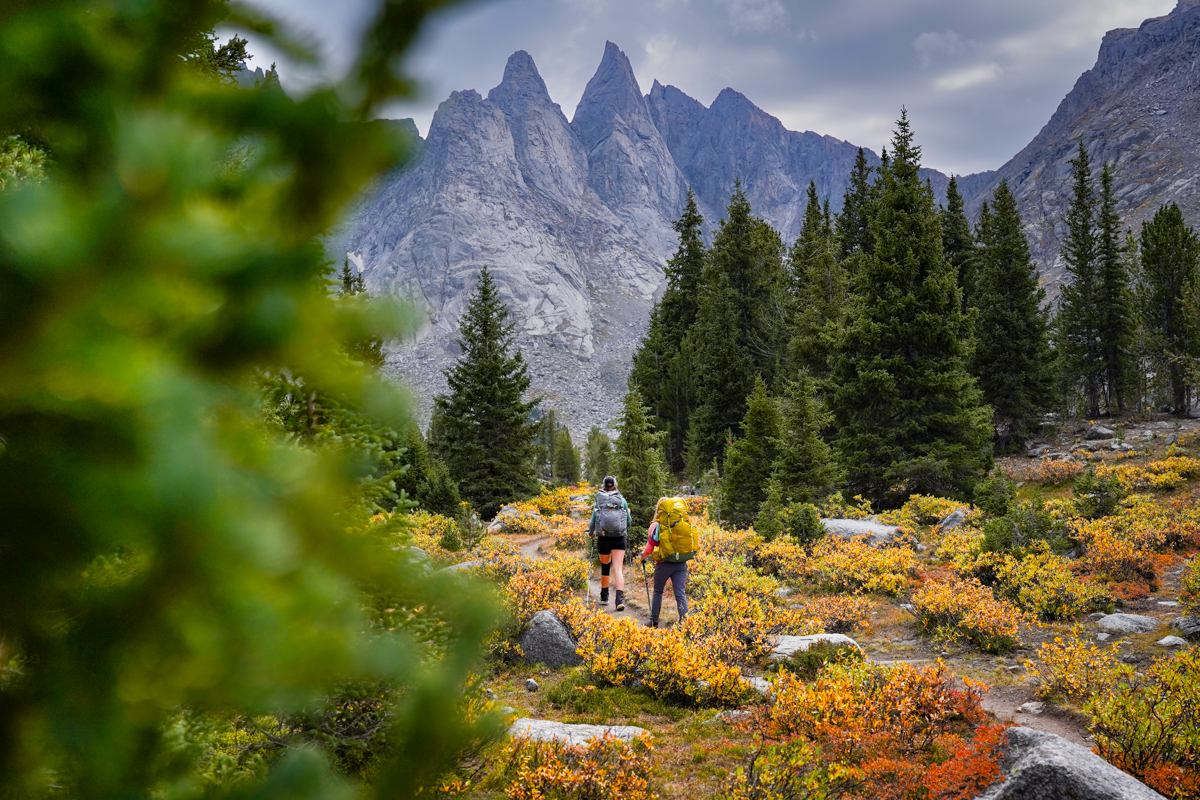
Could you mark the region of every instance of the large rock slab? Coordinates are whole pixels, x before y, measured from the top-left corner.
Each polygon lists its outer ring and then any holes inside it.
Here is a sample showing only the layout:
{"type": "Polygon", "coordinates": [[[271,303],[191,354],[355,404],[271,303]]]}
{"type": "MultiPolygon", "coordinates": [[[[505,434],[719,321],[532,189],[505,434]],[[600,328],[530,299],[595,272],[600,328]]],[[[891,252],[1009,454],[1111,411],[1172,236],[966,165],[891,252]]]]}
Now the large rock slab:
{"type": "Polygon", "coordinates": [[[1156,629],[1162,624],[1161,620],[1150,616],[1118,613],[1105,616],[1096,622],[1100,628],[1111,633],[1145,633],[1156,629]]]}
{"type": "Polygon", "coordinates": [[[1109,440],[1113,439],[1115,434],[1113,430],[1097,424],[1090,427],[1085,435],[1085,439],[1089,441],[1094,441],[1109,440]]]}
{"type": "Polygon", "coordinates": [[[1053,734],[1022,727],[1009,728],[1006,752],[1001,764],[1005,778],[978,796],[977,800],[1166,800],[1160,794],[1083,747],[1053,734]]]}
{"type": "Polygon", "coordinates": [[[881,524],[865,520],[835,519],[826,518],[819,521],[829,534],[834,535],[846,540],[861,538],[869,545],[873,547],[882,547],[897,544],[902,536],[900,526],[881,524]]]}
{"type": "Polygon", "coordinates": [[[1184,636],[1190,639],[1200,637],[1200,617],[1185,617],[1178,618],[1171,622],[1171,627],[1182,632],[1184,636]]]}
{"type": "Polygon", "coordinates": [[[779,636],[774,639],[774,646],[769,657],[773,660],[779,661],[787,659],[800,652],[805,652],[818,643],[826,642],[838,646],[850,646],[856,649],[860,649],[856,641],[849,637],[841,634],[824,633],[806,636],[779,636]]]}
{"type": "Polygon", "coordinates": [[[532,619],[528,628],[518,639],[523,654],[522,659],[527,664],[543,664],[553,668],[577,666],[583,662],[582,658],[577,652],[577,643],[565,625],[558,618],[553,611],[547,610],[538,611],[532,619]]]}
{"type": "Polygon", "coordinates": [[[519,718],[510,727],[507,734],[512,738],[523,738],[538,741],[554,741],[573,746],[582,745],[606,735],[628,742],[638,737],[648,735],[648,730],[635,726],[614,726],[579,724],[570,724],[554,721],[519,718]]]}
{"type": "Polygon", "coordinates": [[[965,521],[970,511],[966,508],[960,508],[953,511],[940,520],[936,528],[937,532],[944,533],[953,530],[961,526],[965,521]]]}

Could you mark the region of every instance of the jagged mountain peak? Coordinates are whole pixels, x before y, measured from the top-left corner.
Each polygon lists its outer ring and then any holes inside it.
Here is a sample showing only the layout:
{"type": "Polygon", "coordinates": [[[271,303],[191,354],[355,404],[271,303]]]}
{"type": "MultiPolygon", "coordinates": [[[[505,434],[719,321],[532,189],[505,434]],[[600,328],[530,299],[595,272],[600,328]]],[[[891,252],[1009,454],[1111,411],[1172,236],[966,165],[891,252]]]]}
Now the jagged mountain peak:
{"type": "Polygon", "coordinates": [[[588,83],[576,109],[572,124],[583,133],[585,142],[590,146],[596,143],[591,140],[596,121],[616,113],[628,120],[641,111],[646,111],[645,103],[631,65],[625,54],[613,42],[606,42],[605,50],[598,68],[588,83]]]}
{"type": "Polygon", "coordinates": [[[520,50],[510,56],[505,67],[502,82],[489,92],[488,99],[495,101],[498,95],[508,93],[519,93],[532,98],[544,99],[547,103],[551,102],[549,93],[532,57],[526,51],[520,50]]]}

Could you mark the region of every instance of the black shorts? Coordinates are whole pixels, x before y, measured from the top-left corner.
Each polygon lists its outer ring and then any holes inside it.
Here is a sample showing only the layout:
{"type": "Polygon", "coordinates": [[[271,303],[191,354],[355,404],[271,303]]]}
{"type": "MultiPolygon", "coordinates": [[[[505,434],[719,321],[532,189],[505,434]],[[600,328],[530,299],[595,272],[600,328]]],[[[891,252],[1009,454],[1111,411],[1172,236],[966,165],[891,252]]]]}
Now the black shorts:
{"type": "Polygon", "coordinates": [[[608,555],[614,550],[626,551],[628,548],[627,536],[604,536],[602,535],[597,537],[597,550],[600,555],[608,555]]]}

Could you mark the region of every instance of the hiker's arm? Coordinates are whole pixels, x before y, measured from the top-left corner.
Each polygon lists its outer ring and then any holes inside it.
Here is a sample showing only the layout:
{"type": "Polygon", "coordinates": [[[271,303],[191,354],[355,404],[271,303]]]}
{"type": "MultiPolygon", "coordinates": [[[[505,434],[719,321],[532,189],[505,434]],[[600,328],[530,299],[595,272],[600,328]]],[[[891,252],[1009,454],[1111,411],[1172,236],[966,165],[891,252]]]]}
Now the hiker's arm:
{"type": "Polygon", "coordinates": [[[588,534],[594,536],[594,534],[597,518],[597,508],[594,507],[592,514],[590,518],[588,529],[588,534]]]}
{"type": "Polygon", "coordinates": [[[643,561],[651,556],[654,549],[658,542],[658,537],[657,522],[652,522],[648,530],[647,543],[644,549],[641,557],[643,561]]]}
{"type": "Polygon", "coordinates": [[[632,526],[633,521],[632,516],[627,502],[622,498],[622,503],[626,512],[627,516],[627,529],[632,526]]]}

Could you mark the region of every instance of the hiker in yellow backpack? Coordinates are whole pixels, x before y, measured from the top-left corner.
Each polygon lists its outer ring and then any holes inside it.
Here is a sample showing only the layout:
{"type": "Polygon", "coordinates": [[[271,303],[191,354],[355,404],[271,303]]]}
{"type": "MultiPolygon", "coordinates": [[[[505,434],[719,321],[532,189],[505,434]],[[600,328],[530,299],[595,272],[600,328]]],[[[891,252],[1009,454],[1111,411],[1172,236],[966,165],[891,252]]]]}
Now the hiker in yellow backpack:
{"type": "Polygon", "coordinates": [[[649,627],[658,627],[663,594],[667,581],[671,581],[680,621],[684,619],[688,612],[686,589],[688,573],[687,562],[695,553],[699,544],[699,534],[690,523],[685,502],[682,498],[660,498],[656,506],[655,517],[648,530],[648,540],[640,560],[644,567],[646,559],[652,556],[655,562],[649,627]]]}

